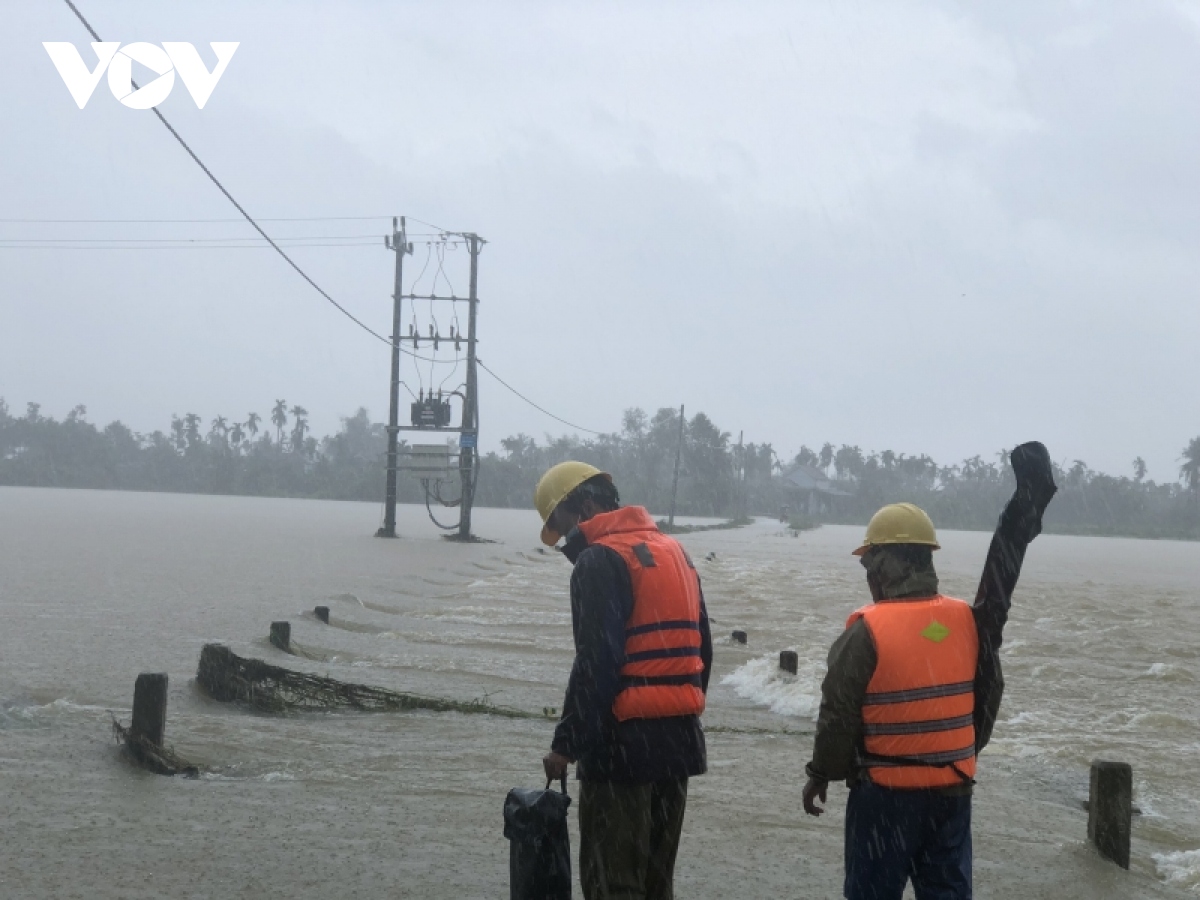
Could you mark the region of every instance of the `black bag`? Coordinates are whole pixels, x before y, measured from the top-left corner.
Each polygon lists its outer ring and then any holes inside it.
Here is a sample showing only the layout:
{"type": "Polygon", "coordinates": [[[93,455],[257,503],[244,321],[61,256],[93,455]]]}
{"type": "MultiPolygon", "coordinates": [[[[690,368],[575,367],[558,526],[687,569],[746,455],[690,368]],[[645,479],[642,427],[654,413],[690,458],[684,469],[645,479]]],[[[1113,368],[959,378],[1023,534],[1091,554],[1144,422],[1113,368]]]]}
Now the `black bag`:
{"type": "Polygon", "coordinates": [[[513,788],[508,794],[504,804],[504,835],[510,842],[510,900],[571,900],[571,869],[567,811],[571,801],[566,791],[566,777],[561,780],[561,792],[550,790],[548,780],[546,789],[513,788]]]}

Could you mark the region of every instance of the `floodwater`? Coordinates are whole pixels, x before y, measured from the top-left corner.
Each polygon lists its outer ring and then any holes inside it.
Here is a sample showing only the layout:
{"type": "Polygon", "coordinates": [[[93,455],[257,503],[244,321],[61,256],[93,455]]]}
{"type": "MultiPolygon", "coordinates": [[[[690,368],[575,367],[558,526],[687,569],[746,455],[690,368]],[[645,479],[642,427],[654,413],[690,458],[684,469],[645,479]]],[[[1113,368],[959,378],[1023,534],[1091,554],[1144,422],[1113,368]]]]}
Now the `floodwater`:
{"type": "MultiPolygon", "coordinates": [[[[497,898],[507,896],[507,852],[499,810],[509,787],[537,785],[553,722],[453,713],[313,713],[273,716],[211,701],[192,682],[201,645],[221,640],[241,654],[342,679],[535,711],[559,706],[572,657],[565,560],[539,550],[534,512],[476,510],[476,531],[495,542],[462,546],[442,541],[420,508],[400,509],[401,541],[374,540],[380,512],[376,505],[288,500],[0,488],[0,896],[7,898],[497,898]],[[206,771],[197,779],[159,777],[130,768],[111,741],[110,713],[127,722],[135,676],[145,670],[171,675],[167,742],[206,771]],[[290,620],[294,641],[319,660],[285,655],[265,641],[271,620],[290,620]],[[328,627],[311,616],[316,604],[332,608],[328,627]]],[[[1030,548],[1005,642],[1006,697],[995,739],[981,758],[974,812],[976,895],[980,898],[1195,897],[1200,890],[1200,745],[1197,686],[1200,669],[1200,544],[1043,536],[1030,548]],[[1085,842],[1088,763],[1095,757],[1132,763],[1137,807],[1131,872],[1097,859],[1085,842]]],[[[840,897],[843,788],[831,787],[829,813],[817,821],[802,814],[800,798],[826,648],[866,593],[861,569],[849,553],[860,531],[830,526],[797,537],[765,519],[748,528],[683,537],[701,572],[718,646],[707,714],[711,772],[693,781],[677,873],[677,895],[684,898],[840,897]],[[801,660],[796,678],[777,671],[778,651],[792,648],[801,660]],[[750,633],[746,647],[727,638],[734,628],[750,633]]],[[[945,532],[936,559],[946,592],[972,598],[989,535],[945,532]]]]}

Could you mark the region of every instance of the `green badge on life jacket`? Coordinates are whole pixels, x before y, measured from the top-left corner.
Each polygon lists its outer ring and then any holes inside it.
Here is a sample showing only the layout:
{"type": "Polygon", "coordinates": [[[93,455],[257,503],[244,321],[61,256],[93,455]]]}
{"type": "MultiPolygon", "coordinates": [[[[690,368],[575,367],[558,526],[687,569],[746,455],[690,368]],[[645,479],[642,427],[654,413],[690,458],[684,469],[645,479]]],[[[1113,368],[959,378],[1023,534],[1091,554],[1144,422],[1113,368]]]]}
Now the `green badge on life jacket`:
{"type": "Polygon", "coordinates": [[[942,642],[950,633],[950,629],[936,620],[933,620],[920,634],[924,637],[936,643],[942,642]]]}

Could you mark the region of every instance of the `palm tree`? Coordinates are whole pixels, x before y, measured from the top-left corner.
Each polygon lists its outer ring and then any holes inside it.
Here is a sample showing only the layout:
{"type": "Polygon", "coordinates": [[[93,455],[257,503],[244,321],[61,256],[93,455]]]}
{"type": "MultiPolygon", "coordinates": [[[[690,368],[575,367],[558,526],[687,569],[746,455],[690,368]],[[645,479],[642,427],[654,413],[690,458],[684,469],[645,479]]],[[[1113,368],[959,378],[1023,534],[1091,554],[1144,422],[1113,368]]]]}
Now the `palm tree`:
{"type": "Polygon", "coordinates": [[[234,423],[230,435],[235,451],[239,451],[245,439],[245,434],[242,423],[234,423]]]}
{"type": "Polygon", "coordinates": [[[283,429],[287,422],[287,404],[286,400],[277,400],[271,414],[271,420],[277,429],[277,440],[282,447],[283,441],[283,429]]]}
{"type": "Polygon", "coordinates": [[[303,450],[305,434],[308,429],[308,425],[306,417],[308,414],[306,409],[298,405],[294,405],[291,411],[295,420],[295,424],[291,433],[291,444],[293,451],[298,452],[303,450]]]}
{"type": "Polygon", "coordinates": [[[823,446],[820,452],[818,461],[822,470],[827,473],[830,466],[833,462],[834,458],[834,449],[832,443],[826,442],[823,446]]]}
{"type": "Polygon", "coordinates": [[[1133,467],[1136,481],[1141,482],[1147,473],[1147,465],[1142,457],[1138,456],[1133,462],[1133,467]]]}
{"type": "Polygon", "coordinates": [[[245,426],[252,440],[257,434],[259,430],[259,422],[261,421],[261,417],[256,412],[250,412],[245,426]]]}
{"type": "Polygon", "coordinates": [[[1180,476],[1185,486],[1195,493],[1200,494],[1200,437],[1194,437],[1183,452],[1182,458],[1184,462],[1180,469],[1180,476]]]}
{"type": "Polygon", "coordinates": [[[199,444],[201,439],[199,429],[201,422],[199,415],[192,413],[187,413],[184,418],[184,431],[188,447],[190,448],[199,444]]]}
{"type": "Polygon", "coordinates": [[[228,424],[224,416],[217,416],[211,423],[209,438],[210,442],[218,447],[222,453],[228,449],[228,424]]]}

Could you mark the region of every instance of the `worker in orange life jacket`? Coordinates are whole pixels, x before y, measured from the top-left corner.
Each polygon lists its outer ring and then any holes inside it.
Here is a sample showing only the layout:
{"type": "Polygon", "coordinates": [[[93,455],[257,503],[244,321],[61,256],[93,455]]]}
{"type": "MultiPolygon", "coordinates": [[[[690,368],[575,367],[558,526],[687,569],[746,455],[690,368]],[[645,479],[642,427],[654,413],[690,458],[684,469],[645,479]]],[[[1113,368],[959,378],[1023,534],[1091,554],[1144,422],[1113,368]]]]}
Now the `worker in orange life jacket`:
{"type": "Polygon", "coordinates": [[[816,735],[802,800],[809,815],[821,815],[829,781],[845,780],[850,788],[846,817],[844,896],[850,900],[899,900],[911,878],[917,900],[970,900],[972,893],[971,795],[978,755],[990,738],[1004,690],[999,655],[1003,630],[1027,546],[1041,530],[1041,518],[1056,489],[1046,447],[1034,442],[1018,446],[1010,456],[1018,487],[1002,513],[990,547],[974,605],[940,594],[931,553],[939,547],[932,522],[922,510],[908,503],[883,507],[870,521],[863,544],[855,551],[865,568],[873,603],[853,613],[829,654],[816,735]]]}
{"type": "Polygon", "coordinates": [[[712,658],[711,636],[697,572],[679,542],[661,533],[645,508],[619,506],[619,494],[609,475],[581,462],[566,462],[547,470],[535,490],[535,504],[543,520],[542,541],[552,547],[563,537],[562,551],[574,565],[570,587],[573,631],[576,653],[559,722],[543,766],[548,779],[561,778],[573,761],[579,781],[580,879],[586,900],[669,900],[673,895],[673,871],[686,805],[688,778],[706,772],[706,749],[699,717],[703,711],[712,658]]]}

